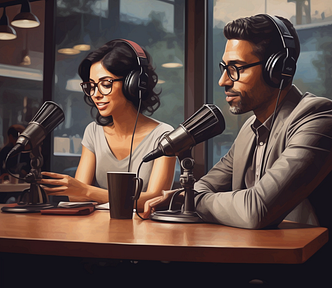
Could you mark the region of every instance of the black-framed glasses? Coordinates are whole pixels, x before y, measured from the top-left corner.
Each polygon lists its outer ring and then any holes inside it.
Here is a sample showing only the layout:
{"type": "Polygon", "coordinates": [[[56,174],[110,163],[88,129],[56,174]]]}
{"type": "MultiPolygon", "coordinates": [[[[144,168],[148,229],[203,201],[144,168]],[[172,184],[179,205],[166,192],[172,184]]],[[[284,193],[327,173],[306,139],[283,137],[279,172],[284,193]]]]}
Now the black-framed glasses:
{"type": "Polygon", "coordinates": [[[86,95],[90,97],[94,96],[97,87],[98,89],[98,91],[104,96],[105,96],[111,93],[112,89],[113,82],[117,81],[121,81],[125,78],[120,78],[118,79],[103,79],[98,82],[99,83],[92,82],[94,81],[84,82],[80,83],[81,86],[83,91],[86,95]]]}
{"type": "Polygon", "coordinates": [[[226,65],[222,60],[219,64],[220,71],[222,76],[224,72],[226,69],[228,77],[234,82],[239,80],[240,76],[240,71],[245,69],[259,65],[263,63],[263,61],[261,61],[253,63],[238,67],[233,64],[226,65]]]}

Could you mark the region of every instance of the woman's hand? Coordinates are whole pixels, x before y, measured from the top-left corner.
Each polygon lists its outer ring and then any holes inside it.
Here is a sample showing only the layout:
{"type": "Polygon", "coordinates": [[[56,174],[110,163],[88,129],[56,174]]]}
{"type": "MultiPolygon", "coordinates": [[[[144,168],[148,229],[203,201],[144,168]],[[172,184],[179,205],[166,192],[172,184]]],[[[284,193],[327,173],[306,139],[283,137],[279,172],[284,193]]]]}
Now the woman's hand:
{"type": "Polygon", "coordinates": [[[67,195],[71,201],[90,201],[89,196],[88,198],[89,185],[86,184],[72,177],[67,175],[50,172],[42,172],[41,174],[45,176],[51,177],[53,179],[41,179],[39,182],[42,186],[45,191],[50,195],[67,195]],[[49,187],[44,185],[53,185],[57,187],[49,187]]]}

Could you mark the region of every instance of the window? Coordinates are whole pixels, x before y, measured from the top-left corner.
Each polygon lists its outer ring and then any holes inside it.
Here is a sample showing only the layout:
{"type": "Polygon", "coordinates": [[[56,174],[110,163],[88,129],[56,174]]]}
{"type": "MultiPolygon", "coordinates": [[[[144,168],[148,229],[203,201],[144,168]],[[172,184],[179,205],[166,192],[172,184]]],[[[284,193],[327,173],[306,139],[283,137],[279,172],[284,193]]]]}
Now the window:
{"type": "Polygon", "coordinates": [[[108,1],[93,1],[83,0],[79,1],[80,5],[75,4],[71,1],[58,0],[57,4],[56,19],[56,58],[55,69],[56,79],[54,101],[63,107],[66,119],[54,132],[54,152],[51,170],[57,172],[73,175],[78,162],[81,151],[81,141],[85,128],[93,119],[90,114],[90,107],[83,101],[83,93],[79,85],[81,81],[77,73],[78,65],[88,53],[113,39],[122,38],[134,41],[143,47],[151,54],[156,71],[159,77],[157,88],[162,90],[161,97],[161,107],[151,116],[156,119],[171,124],[175,129],[184,119],[184,4],[185,0],[165,1],[150,0],[132,1],[128,0],[108,1]],[[89,45],[86,51],[74,45],[83,44],[89,45]],[[170,62],[175,63],[173,68],[166,68],[164,64],[170,62]],[[70,48],[69,54],[65,54],[65,48],[70,48]]]}
{"type": "MultiPolygon", "coordinates": [[[[43,103],[43,86],[44,30],[44,19],[45,1],[34,1],[30,3],[31,12],[40,20],[40,26],[27,29],[13,26],[17,37],[11,40],[0,40],[0,136],[0,151],[9,141],[7,134],[8,128],[14,124],[19,124],[25,128],[43,103]]],[[[10,23],[16,15],[20,13],[21,7],[18,1],[1,1],[0,8],[0,15],[2,16],[4,12],[4,6],[8,5],[6,8],[6,14],[8,18],[8,23],[10,23]]]]}
{"type": "Polygon", "coordinates": [[[314,1],[290,0],[275,1],[271,0],[252,1],[234,0],[218,0],[214,1],[213,18],[213,102],[219,106],[222,110],[226,121],[226,130],[220,135],[213,139],[213,164],[215,164],[229,149],[243,123],[253,114],[249,113],[241,115],[232,115],[229,111],[229,107],[225,99],[224,89],[218,86],[218,82],[220,75],[218,64],[222,57],[226,41],[223,35],[223,28],[228,21],[242,17],[250,16],[261,13],[267,13],[273,15],[279,15],[290,20],[297,30],[299,36],[301,47],[301,53],[297,63],[297,71],[295,75],[293,83],[304,93],[309,91],[317,95],[332,98],[332,63],[331,59],[332,33],[332,23],[331,0],[327,1],[319,0],[314,1]]]}

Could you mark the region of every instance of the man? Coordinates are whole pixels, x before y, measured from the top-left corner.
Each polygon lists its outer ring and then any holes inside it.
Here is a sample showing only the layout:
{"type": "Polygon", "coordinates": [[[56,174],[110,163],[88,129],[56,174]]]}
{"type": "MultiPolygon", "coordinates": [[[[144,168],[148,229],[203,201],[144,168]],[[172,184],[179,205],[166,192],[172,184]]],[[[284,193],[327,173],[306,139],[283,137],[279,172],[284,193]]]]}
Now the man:
{"type": "MultiPolygon", "coordinates": [[[[292,24],[286,19],[263,14],[236,20],[227,24],[224,29],[224,36],[228,39],[220,66],[222,74],[218,84],[225,89],[226,99],[233,114],[241,114],[252,110],[255,114],[245,122],[228,153],[203,177],[196,183],[194,188],[197,192],[195,199],[196,211],[204,221],[243,228],[256,229],[276,226],[284,219],[296,221],[302,223],[331,227],[331,216],[326,201],[331,189],[330,183],[332,166],[332,101],[307,93],[303,95],[292,83],[296,62],[300,52],[298,36],[292,24]],[[325,205],[323,209],[318,206],[325,205]]],[[[161,197],[146,204],[146,211],[160,203],[161,197]]]]}
{"type": "MultiPolygon", "coordinates": [[[[196,211],[203,221],[249,229],[260,229],[268,227],[275,227],[284,219],[296,221],[301,223],[325,226],[331,229],[332,211],[328,198],[331,193],[332,181],[332,101],[326,98],[317,97],[309,93],[302,94],[292,83],[300,47],[297,33],[289,21],[280,17],[272,17],[264,14],[236,20],[227,24],[224,29],[224,35],[228,39],[220,65],[221,71],[220,86],[225,88],[226,99],[233,114],[240,114],[251,111],[255,114],[246,121],[229,151],[213,168],[194,185],[196,211]]],[[[199,271],[198,275],[208,275],[204,279],[212,279],[214,274],[216,283],[222,283],[230,278],[231,284],[226,287],[235,287],[233,282],[257,278],[266,280],[276,287],[307,287],[309,282],[315,287],[319,282],[324,283],[330,272],[326,263],[328,251],[326,246],[313,256],[303,265],[291,266],[263,265],[197,265],[194,271],[199,271]],[[322,262],[320,256],[326,257],[322,262]]],[[[152,210],[165,205],[175,191],[165,191],[164,196],[150,200],[145,207],[145,217],[152,210]]]]}

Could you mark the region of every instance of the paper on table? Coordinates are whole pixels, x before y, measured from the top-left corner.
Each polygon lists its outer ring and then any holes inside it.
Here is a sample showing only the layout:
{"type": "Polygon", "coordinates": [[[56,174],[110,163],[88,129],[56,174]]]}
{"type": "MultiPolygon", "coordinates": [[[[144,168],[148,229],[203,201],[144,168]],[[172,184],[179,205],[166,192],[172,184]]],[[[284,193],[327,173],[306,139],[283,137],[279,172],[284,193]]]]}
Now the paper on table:
{"type": "Polygon", "coordinates": [[[92,205],[96,205],[99,203],[95,202],[68,202],[60,201],[57,206],[57,207],[64,208],[72,208],[79,207],[88,206],[92,204],[92,205]]]}
{"type": "Polygon", "coordinates": [[[95,209],[102,210],[109,210],[109,202],[106,203],[102,204],[100,204],[95,206],[95,209]]]}

